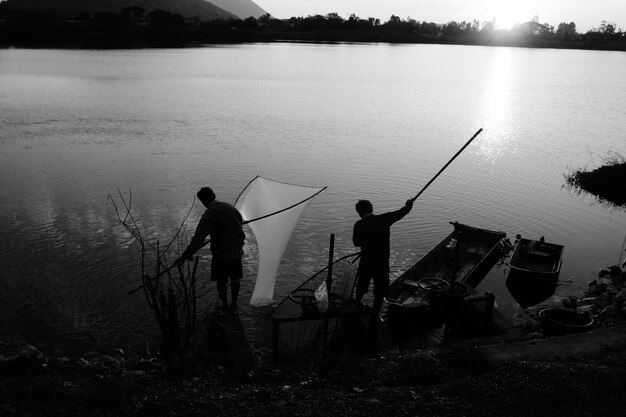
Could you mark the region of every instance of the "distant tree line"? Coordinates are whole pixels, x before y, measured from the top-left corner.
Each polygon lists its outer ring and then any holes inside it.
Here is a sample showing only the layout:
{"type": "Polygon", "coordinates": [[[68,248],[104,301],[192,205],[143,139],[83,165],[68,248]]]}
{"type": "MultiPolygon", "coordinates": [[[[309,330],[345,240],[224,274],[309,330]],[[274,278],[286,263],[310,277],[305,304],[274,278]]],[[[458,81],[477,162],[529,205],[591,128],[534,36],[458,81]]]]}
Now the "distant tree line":
{"type": "Polygon", "coordinates": [[[346,20],[336,13],[278,20],[269,14],[256,18],[203,21],[198,18],[185,18],[179,14],[161,10],[147,12],[139,7],[121,8],[120,13],[100,12],[96,13],[78,12],[69,17],[60,15],[54,10],[36,12],[32,11],[8,10],[5,3],[0,3],[0,45],[23,45],[46,44],[73,46],[87,46],[96,43],[124,46],[132,45],[147,46],[172,45],[183,46],[193,43],[242,42],[291,40],[314,41],[382,42],[462,44],[617,50],[626,50],[626,32],[609,21],[602,21],[600,25],[584,33],[578,33],[575,22],[562,22],[556,27],[546,23],[540,23],[537,18],[518,25],[509,30],[497,29],[496,21],[481,22],[477,20],[457,22],[453,21],[443,24],[402,18],[392,15],[385,23],[375,18],[364,19],[352,14],[346,20]]]}

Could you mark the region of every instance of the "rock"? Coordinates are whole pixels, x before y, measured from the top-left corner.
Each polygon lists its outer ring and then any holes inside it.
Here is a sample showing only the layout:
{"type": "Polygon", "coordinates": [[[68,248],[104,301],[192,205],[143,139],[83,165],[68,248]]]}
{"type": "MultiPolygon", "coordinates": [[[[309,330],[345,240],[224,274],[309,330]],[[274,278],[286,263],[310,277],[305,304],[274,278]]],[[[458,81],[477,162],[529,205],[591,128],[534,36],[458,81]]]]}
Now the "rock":
{"type": "Polygon", "coordinates": [[[53,357],[49,359],[49,365],[52,367],[62,368],[70,365],[70,361],[67,357],[61,356],[59,357],[53,357]]]}
{"type": "Polygon", "coordinates": [[[80,358],[75,361],[76,365],[81,368],[87,368],[90,366],[90,362],[84,359],[84,358],[80,358]]]}
{"type": "Polygon", "coordinates": [[[133,370],[135,371],[130,371],[129,370],[128,375],[140,377],[145,376],[145,372],[140,370],[133,370]]]}
{"type": "Polygon", "coordinates": [[[562,305],[566,308],[575,308],[577,304],[577,299],[571,296],[562,300],[562,305]]]}
{"type": "Polygon", "coordinates": [[[119,368],[121,365],[121,361],[108,355],[103,355],[101,359],[104,364],[108,366],[113,366],[111,367],[119,368]]]}
{"type": "Polygon", "coordinates": [[[3,364],[1,365],[12,363],[15,359],[17,357],[13,356],[8,356],[0,355],[0,364],[3,364]]]}
{"type": "Polygon", "coordinates": [[[609,305],[604,308],[604,309],[600,311],[599,316],[603,316],[604,317],[608,316],[613,315],[617,312],[617,308],[613,305],[609,305]]]}
{"type": "Polygon", "coordinates": [[[267,402],[275,400],[275,399],[271,391],[266,389],[261,389],[261,390],[256,393],[255,393],[254,397],[256,401],[261,402],[267,402]]]}
{"type": "Polygon", "coordinates": [[[596,297],[586,297],[579,300],[578,299],[577,305],[579,306],[583,306],[592,305],[595,303],[596,297]]]}
{"type": "Polygon", "coordinates": [[[97,352],[95,351],[91,351],[83,355],[83,358],[90,360],[95,358],[99,356],[97,352]]]}
{"type": "Polygon", "coordinates": [[[127,368],[132,370],[141,369],[142,367],[142,363],[138,360],[134,358],[131,358],[126,361],[126,366],[127,368]]]}
{"type": "Polygon", "coordinates": [[[529,319],[525,321],[524,321],[522,326],[527,332],[532,333],[537,331],[542,328],[541,327],[541,321],[534,319],[529,319]]]}
{"type": "Polygon", "coordinates": [[[31,360],[36,359],[38,360],[43,359],[44,355],[38,349],[31,345],[25,345],[21,350],[19,354],[20,357],[24,359],[31,360]]]}
{"type": "Polygon", "coordinates": [[[597,295],[601,293],[601,291],[600,287],[597,282],[597,281],[593,280],[592,283],[589,284],[589,288],[587,292],[588,295],[597,295]]]}

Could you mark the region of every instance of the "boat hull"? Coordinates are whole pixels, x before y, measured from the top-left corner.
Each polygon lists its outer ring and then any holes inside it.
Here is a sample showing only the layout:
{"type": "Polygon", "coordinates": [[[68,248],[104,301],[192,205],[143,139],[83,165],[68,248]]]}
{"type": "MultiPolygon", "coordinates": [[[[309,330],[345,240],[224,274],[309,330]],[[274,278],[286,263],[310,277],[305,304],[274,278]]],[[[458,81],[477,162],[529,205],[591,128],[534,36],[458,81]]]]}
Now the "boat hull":
{"type": "Polygon", "coordinates": [[[435,294],[420,287],[419,281],[427,278],[444,280],[448,282],[460,283],[473,289],[480,283],[501,257],[501,243],[506,237],[505,233],[454,223],[455,229],[428,253],[390,284],[390,295],[387,300],[387,315],[394,335],[406,333],[424,332],[441,326],[446,320],[453,304],[457,303],[462,297],[451,296],[447,293],[435,294]]]}
{"type": "Polygon", "coordinates": [[[555,293],[562,264],[562,255],[564,247],[560,245],[520,238],[516,242],[513,253],[509,262],[509,271],[507,276],[506,285],[510,293],[522,308],[527,308],[543,302],[555,293]]]}

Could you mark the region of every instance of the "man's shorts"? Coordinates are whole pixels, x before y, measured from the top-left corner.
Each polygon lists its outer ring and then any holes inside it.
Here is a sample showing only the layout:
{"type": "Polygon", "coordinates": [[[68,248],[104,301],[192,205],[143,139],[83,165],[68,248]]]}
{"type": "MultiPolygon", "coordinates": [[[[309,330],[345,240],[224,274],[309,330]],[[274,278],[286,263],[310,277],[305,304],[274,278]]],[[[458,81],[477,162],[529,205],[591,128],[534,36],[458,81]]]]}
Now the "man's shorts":
{"type": "Polygon", "coordinates": [[[242,262],[242,257],[225,260],[213,258],[211,265],[211,281],[222,282],[228,282],[228,279],[235,280],[239,280],[243,277],[242,262]]]}

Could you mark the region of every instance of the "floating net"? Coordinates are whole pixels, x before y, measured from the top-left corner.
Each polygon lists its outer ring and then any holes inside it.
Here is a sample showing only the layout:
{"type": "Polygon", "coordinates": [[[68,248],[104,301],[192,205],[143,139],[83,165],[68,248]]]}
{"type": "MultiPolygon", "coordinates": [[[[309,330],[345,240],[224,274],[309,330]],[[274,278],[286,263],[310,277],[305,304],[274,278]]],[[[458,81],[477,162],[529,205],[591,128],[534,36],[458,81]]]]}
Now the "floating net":
{"type": "Polygon", "coordinates": [[[323,191],[327,187],[310,187],[294,185],[278,182],[257,176],[246,186],[238,198],[235,205],[251,228],[256,238],[259,255],[259,263],[255,287],[250,301],[253,306],[260,306],[272,304],[276,273],[292,233],[298,220],[311,198],[323,191]]]}

